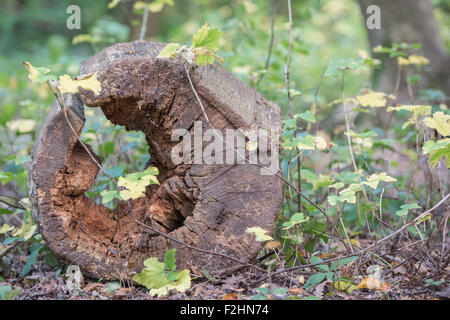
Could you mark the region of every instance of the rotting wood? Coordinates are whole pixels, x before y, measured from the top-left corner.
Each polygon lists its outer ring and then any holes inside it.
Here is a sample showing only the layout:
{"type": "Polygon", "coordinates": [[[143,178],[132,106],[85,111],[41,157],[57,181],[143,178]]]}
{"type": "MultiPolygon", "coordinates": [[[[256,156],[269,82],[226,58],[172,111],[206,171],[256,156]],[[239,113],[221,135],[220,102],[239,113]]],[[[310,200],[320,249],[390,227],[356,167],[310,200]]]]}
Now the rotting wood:
{"type": "MultiPolygon", "coordinates": [[[[136,42],[115,44],[82,63],[80,74],[87,74],[97,70],[103,91],[97,96],[83,89],[79,95],[66,95],[64,102],[71,124],[79,134],[85,124],[83,103],[90,107],[100,107],[105,115],[113,124],[125,126],[127,130],[142,131],[146,136],[152,163],[161,170],[158,178],[162,185],[148,186],[146,196],[131,202],[134,214],[138,220],[149,225],[154,222],[156,227],[184,242],[205,249],[224,253],[249,262],[260,251],[262,244],[254,241],[254,237],[245,233],[246,228],[256,226],[273,231],[281,203],[281,181],[274,175],[261,175],[260,168],[250,164],[216,165],[194,164],[174,165],[169,152],[179,142],[170,141],[173,130],[183,128],[193,132],[195,121],[204,118],[189,84],[181,61],[155,58],[164,45],[157,42],[136,42]]],[[[66,263],[79,265],[85,275],[107,279],[129,278],[132,273],[140,270],[143,260],[154,255],[162,259],[167,246],[177,248],[177,265],[182,268],[192,266],[198,270],[205,269],[213,273],[236,264],[223,257],[207,255],[170,242],[164,236],[153,234],[135,223],[127,212],[127,203],[120,203],[114,211],[96,203],[84,195],[97,177],[98,168],[72,132],[59,105],[55,102],[37,138],[31,154],[29,185],[33,216],[39,226],[41,234],[52,252],[66,263]]],[[[280,108],[268,101],[219,65],[211,65],[193,70],[191,76],[213,127],[222,131],[228,128],[281,130],[280,108]]]]}

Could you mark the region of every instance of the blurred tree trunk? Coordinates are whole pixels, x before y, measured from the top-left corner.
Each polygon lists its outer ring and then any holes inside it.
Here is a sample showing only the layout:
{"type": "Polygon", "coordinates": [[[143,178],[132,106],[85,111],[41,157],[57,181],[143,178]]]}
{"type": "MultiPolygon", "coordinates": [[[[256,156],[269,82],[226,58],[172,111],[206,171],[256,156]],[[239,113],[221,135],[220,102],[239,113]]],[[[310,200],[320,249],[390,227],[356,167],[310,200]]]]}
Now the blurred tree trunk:
{"type": "MultiPolygon", "coordinates": [[[[358,0],[365,20],[369,15],[366,8],[371,5],[378,5],[381,10],[381,29],[370,30],[366,26],[371,47],[379,45],[389,47],[394,43],[418,43],[422,45],[419,53],[430,60],[429,66],[421,73],[422,81],[419,85],[412,87],[412,94],[417,100],[419,88],[431,88],[441,90],[446,96],[450,96],[450,57],[441,38],[438,25],[433,12],[433,8],[429,0],[358,0]]],[[[395,91],[398,74],[397,59],[388,58],[386,54],[375,56],[383,61],[383,67],[374,73],[374,86],[377,90],[390,93],[395,91]]],[[[427,160],[419,162],[428,184],[432,186],[433,178],[429,175],[432,171],[440,190],[441,195],[448,193],[448,187],[449,172],[446,168],[445,161],[441,160],[435,168],[431,170],[426,164],[427,160]]],[[[410,103],[412,98],[408,90],[405,71],[400,76],[401,81],[397,94],[397,102],[404,103],[410,103]]],[[[378,109],[374,115],[381,126],[391,123],[389,119],[392,115],[378,109]]],[[[426,130],[427,139],[432,139],[435,134],[434,130],[426,130]]],[[[443,206],[436,213],[447,208],[443,206]]]]}
{"type": "MultiPolygon", "coordinates": [[[[430,68],[421,74],[422,78],[421,87],[440,89],[448,96],[450,96],[450,57],[440,36],[439,27],[433,13],[433,8],[429,0],[359,0],[363,16],[367,19],[368,15],[366,10],[368,6],[375,5],[379,6],[381,10],[381,29],[367,30],[370,43],[372,48],[378,45],[389,46],[393,43],[419,43],[423,46],[419,52],[430,60],[430,68]]],[[[379,57],[383,62],[384,67],[376,72],[374,77],[375,87],[379,90],[387,92],[393,92],[395,87],[397,75],[397,63],[395,59],[389,59],[384,55],[379,57]]],[[[405,78],[402,74],[402,82],[400,83],[399,94],[400,101],[410,101],[406,88],[405,78]]]]}

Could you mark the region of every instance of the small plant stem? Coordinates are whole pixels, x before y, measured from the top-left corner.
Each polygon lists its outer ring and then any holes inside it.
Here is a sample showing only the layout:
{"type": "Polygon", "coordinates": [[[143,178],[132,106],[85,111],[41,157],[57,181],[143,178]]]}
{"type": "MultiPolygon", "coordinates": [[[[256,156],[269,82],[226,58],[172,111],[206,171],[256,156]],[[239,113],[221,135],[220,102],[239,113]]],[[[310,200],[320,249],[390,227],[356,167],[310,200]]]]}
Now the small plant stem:
{"type": "Polygon", "coordinates": [[[289,117],[293,119],[293,112],[292,99],[290,89],[290,62],[291,56],[292,34],[292,26],[293,28],[292,17],[291,2],[292,1],[288,0],[288,4],[289,26],[289,38],[288,47],[287,58],[287,62],[285,66],[285,74],[286,86],[288,98],[288,107],[289,117]]]}
{"type": "Polygon", "coordinates": [[[144,10],[143,15],[143,16],[140,33],[139,40],[142,41],[144,40],[146,32],[147,26],[148,17],[149,13],[149,10],[147,6],[145,6],[143,10],[144,10]]]}

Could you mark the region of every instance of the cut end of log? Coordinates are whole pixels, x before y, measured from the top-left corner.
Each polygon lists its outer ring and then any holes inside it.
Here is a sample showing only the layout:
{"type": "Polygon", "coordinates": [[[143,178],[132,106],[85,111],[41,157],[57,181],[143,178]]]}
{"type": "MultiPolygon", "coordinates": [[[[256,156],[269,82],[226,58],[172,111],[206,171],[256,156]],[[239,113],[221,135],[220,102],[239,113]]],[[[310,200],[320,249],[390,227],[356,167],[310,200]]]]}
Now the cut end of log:
{"type": "MultiPolygon", "coordinates": [[[[281,181],[274,175],[262,175],[260,167],[250,164],[174,164],[170,152],[179,142],[171,139],[174,130],[181,128],[193,133],[196,121],[202,121],[205,130],[208,124],[191,88],[181,61],[155,58],[164,44],[149,42],[132,42],[114,45],[82,63],[81,74],[97,71],[103,89],[97,97],[90,91],[81,90],[80,95],[66,95],[65,102],[68,119],[79,136],[84,125],[83,103],[90,107],[100,107],[105,115],[113,124],[125,126],[127,130],[141,131],[145,134],[151,156],[151,165],[158,167],[160,184],[147,187],[146,196],[131,202],[133,215],[138,221],[185,243],[202,249],[226,254],[247,262],[257,255],[263,245],[244,232],[249,227],[258,226],[270,231],[274,229],[281,203],[281,181]]],[[[236,265],[234,261],[223,257],[206,254],[174,242],[134,221],[127,204],[122,202],[113,210],[98,204],[85,196],[100,170],[73,133],[61,108],[55,102],[33,148],[29,179],[29,187],[33,215],[48,246],[54,254],[68,264],[79,265],[84,274],[97,278],[112,279],[129,278],[141,269],[144,260],[155,255],[162,260],[166,247],[176,248],[177,263],[180,268],[205,269],[212,273],[236,265]]],[[[212,127],[222,132],[228,129],[261,129],[273,131],[281,131],[280,109],[218,65],[211,65],[193,70],[191,75],[195,87],[201,99],[212,127]]],[[[102,161],[90,151],[99,163],[102,161]]]]}

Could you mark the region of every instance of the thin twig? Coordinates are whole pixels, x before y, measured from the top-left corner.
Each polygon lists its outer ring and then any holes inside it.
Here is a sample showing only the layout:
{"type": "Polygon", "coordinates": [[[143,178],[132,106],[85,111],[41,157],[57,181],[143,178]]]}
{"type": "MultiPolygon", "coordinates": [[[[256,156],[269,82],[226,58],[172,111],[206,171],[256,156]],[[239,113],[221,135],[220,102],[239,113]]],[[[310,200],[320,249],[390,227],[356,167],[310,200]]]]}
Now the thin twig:
{"type": "Polygon", "coordinates": [[[264,70],[258,80],[256,84],[257,87],[267,72],[269,68],[273,48],[274,40],[274,33],[275,19],[282,0],[278,0],[275,6],[274,11],[272,15],[271,26],[271,30],[268,54],[265,65],[264,70]]]}
{"type": "MultiPolygon", "coordinates": [[[[272,273],[273,276],[277,275],[282,273],[314,266],[322,264],[326,264],[337,260],[351,257],[356,256],[360,256],[364,253],[378,246],[383,242],[395,236],[400,233],[406,229],[410,226],[417,224],[418,222],[440,206],[450,197],[450,192],[437,204],[432,208],[422,213],[410,222],[404,225],[400,228],[369,246],[356,252],[352,254],[349,254],[345,256],[325,260],[321,262],[311,264],[299,265],[283,269],[272,273]]],[[[268,278],[266,277],[258,280],[253,283],[254,285],[261,282],[268,278]]]]}

